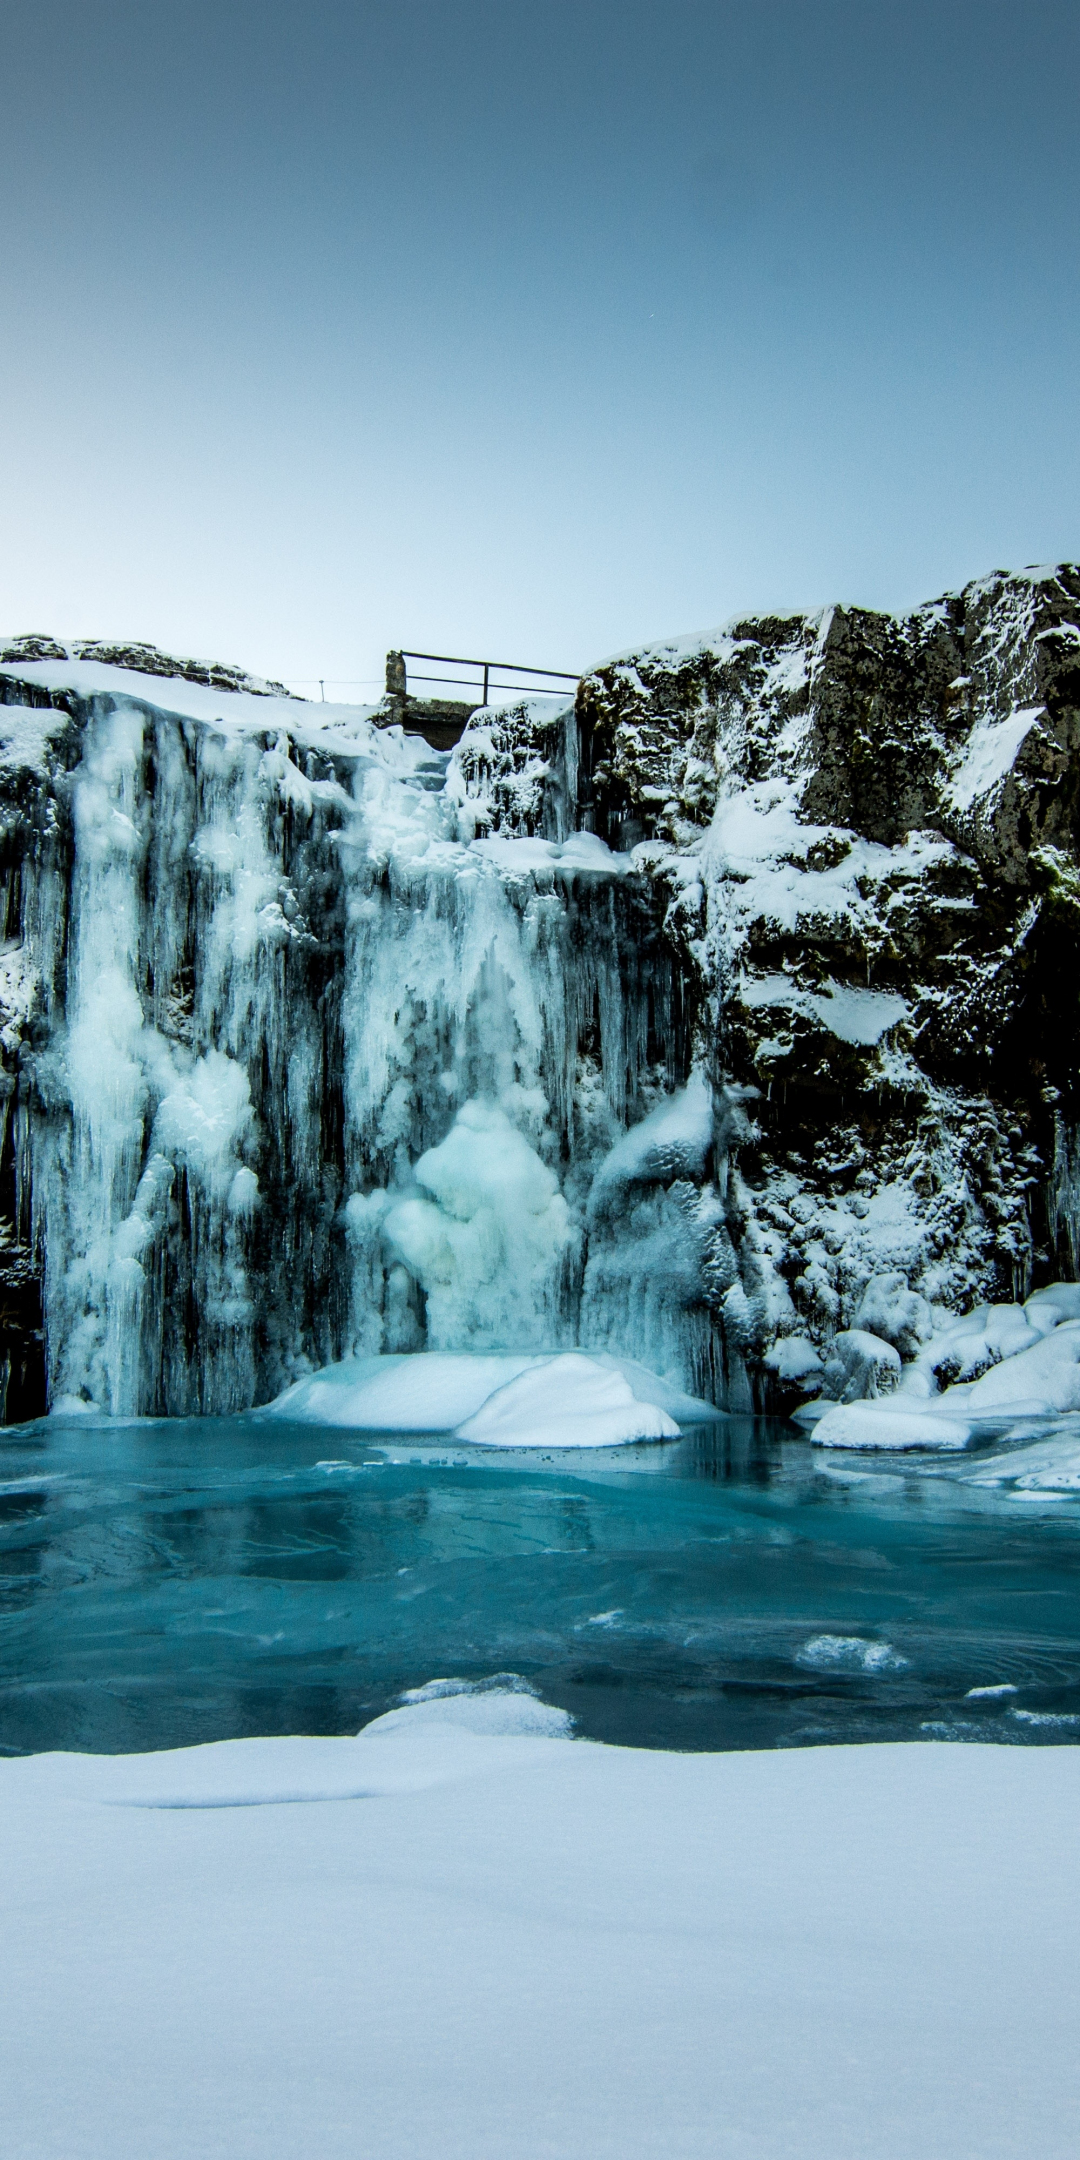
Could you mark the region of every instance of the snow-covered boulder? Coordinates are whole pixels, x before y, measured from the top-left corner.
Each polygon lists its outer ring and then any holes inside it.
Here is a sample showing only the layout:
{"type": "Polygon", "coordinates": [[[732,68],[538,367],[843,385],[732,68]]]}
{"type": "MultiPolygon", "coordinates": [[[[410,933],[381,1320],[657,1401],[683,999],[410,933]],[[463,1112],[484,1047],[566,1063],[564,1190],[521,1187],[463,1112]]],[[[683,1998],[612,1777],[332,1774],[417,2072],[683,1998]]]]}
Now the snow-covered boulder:
{"type": "Polygon", "coordinates": [[[823,1376],[823,1393],[836,1401],[847,1403],[892,1394],[898,1386],[901,1370],[900,1354],[892,1345],[861,1327],[837,1333],[823,1376]]]}
{"type": "Polygon", "coordinates": [[[909,1288],[906,1276],[897,1270],[873,1276],[863,1294],[854,1318],[854,1327],[867,1331],[889,1343],[903,1356],[913,1356],[931,1329],[931,1310],[927,1300],[909,1288]]]}

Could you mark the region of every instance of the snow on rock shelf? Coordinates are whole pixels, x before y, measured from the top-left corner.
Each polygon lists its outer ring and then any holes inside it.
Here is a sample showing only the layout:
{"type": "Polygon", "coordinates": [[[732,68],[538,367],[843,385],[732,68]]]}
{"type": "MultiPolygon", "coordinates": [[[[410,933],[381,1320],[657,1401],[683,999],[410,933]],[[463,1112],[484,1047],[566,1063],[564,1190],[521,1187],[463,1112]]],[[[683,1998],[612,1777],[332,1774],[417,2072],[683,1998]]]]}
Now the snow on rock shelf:
{"type": "MultiPolygon", "coordinates": [[[[140,1756],[45,1755],[0,1762],[0,1957],[4,1978],[4,2153],[15,2160],[111,2160],[115,2154],[267,2160],[538,2160],[710,2160],[727,2151],[750,2160],[909,2160],[912,2154],[1072,2160],[1079,2104],[1080,1914],[1072,1850],[1080,1791],[1080,1749],[929,1743],[687,1755],[576,1742],[566,1716],[503,1674],[478,1687],[437,1679],[353,1737],[243,1740],[140,1756]]],[[[809,1671],[872,1671],[897,1654],[856,1638],[817,1636],[804,1649],[809,1671]]]]}
{"type": "Polygon", "coordinates": [[[0,1379],[9,1420],[54,1402],[127,1414],[242,1410],[343,1359],[430,1353],[630,1355],[685,1391],[735,1409],[835,1403],[833,1431],[900,1432],[895,1419],[969,1422],[1035,1401],[1055,1415],[1073,1403],[1069,1300],[1024,1304],[1033,1288],[1080,1273],[1080,1012],[1071,991],[1080,886],[1075,800],[1080,727],[1080,573],[1064,566],[988,577],[901,620],[839,607],[819,616],[752,619],[610,660],[584,677],[576,702],[529,698],[476,713],[452,754],[402,732],[386,709],[311,705],[256,677],[135,647],[24,638],[0,646],[0,780],[8,906],[0,959],[0,1058],[3,1068],[0,1379]]]}

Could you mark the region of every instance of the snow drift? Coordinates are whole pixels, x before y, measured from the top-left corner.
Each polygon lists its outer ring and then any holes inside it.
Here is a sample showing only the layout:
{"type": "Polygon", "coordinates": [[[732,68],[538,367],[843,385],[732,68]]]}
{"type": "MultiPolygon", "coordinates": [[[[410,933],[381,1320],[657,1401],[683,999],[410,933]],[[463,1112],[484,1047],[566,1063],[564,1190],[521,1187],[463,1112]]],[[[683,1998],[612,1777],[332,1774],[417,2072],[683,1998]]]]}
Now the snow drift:
{"type": "MultiPolygon", "coordinates": [[[[1071,1853],[1080,1785],[1080,1750],[912,1744],[688,1756],[608,1747],[569,1739],[565,1716],[504,1678],[478,1690],[438,1681],[354,1738],[238,1741],[140,1757],[55,1755],[0,1762],[0,1954],[4,1979],[4,2143],[11,2160],[111,2160],[116,2153],[243,2160],[353,2160],[359,2145],[369,2160],[653,2160],[711,2160],[724,2148],[756,2160],[991,2154],[998,2160],[1072,2160],[1080,2092],[1074,2036],[1080,2004],[1080,1931],[1071,1853]]],[[[846,1646],[818,1640],[814,1657],[844,1664],[846,1646]]]]}

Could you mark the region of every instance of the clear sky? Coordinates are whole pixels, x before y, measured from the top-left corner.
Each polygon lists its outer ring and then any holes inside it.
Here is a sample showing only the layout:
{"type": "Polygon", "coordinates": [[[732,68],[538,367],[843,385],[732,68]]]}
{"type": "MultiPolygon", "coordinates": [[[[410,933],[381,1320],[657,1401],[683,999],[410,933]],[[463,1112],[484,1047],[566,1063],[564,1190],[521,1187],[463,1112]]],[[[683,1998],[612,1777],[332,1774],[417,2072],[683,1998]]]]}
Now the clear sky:
{"type": "Polygon", "coordinates": [[[1078,458],[1080,8],[1071,0],[335,0],[6,0],[0,19],[2,630],[137,637],[295,680],[371,681],[391,643],[576,668],[632,642],[716,623],[734,612],[847,601],[902,607],[991,568],[1080,554],[1078,458]]]}

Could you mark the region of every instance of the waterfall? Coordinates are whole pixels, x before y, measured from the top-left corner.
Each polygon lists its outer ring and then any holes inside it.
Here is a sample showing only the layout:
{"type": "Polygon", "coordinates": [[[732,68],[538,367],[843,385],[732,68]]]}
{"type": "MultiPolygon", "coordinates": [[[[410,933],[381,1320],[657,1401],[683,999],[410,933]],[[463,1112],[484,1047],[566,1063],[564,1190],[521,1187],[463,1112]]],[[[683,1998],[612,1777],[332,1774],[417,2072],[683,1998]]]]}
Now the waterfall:
{"type": "Polygon", "coordinates": [[[1047,1211],[1051,1243],[1062,1264],[1068,1266],[1068,1279],[1075,1282],[1080,1276],[1080,1130],[1066,1123],[1060,1112],[1055,1109],[1053,1155],[1047,1187],[1047,1211]]]}
{"type": "Polygon", "coordinates": [[[304,1372],[354,1351],[565,1347],[577,1342],[627,1352],[697,1386],[716,1363],[701,1270],[718,1203],[711,1187],[712,1096],[700,1071],[691,1079],[692,993],[648,881],[598,839],[571,829],[576,731],[557,710],[558,767],[530,764],[527,789],[478,802],[476,744],[451,758],[366,719],[319,741],[284,700],[260,700],[262,726],[173,714],[114,692],[73,701],[47,723],[64,734],[62,771],[37,772],[33,828],[9,874],[9,932],[35,985],[35,1016],[6,1116],[19,1220],[41,1267],[49,1399],[127,1414],[227,1413],[267,1399],[304,1372]]]}

